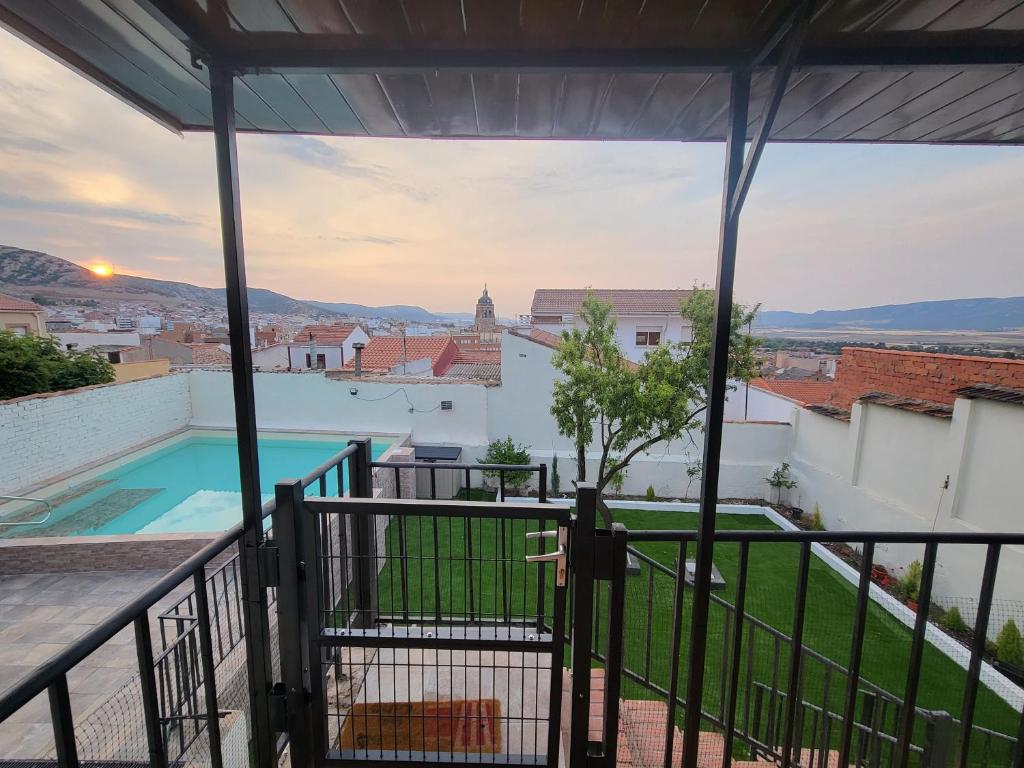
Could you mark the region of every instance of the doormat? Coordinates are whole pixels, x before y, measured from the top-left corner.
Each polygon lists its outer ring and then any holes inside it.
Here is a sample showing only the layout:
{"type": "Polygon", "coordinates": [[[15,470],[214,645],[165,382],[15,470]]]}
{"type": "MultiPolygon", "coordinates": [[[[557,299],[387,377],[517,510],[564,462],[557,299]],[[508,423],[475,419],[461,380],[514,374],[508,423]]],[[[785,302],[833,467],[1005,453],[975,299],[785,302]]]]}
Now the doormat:
{"type": "Polygon", "coordinates": [[[496,754],[501,752],[500,701],[496,699],[475,699],[469,700],[353,704],[345,721],[340,738],[340,748],[354,749],[496,754]]]}

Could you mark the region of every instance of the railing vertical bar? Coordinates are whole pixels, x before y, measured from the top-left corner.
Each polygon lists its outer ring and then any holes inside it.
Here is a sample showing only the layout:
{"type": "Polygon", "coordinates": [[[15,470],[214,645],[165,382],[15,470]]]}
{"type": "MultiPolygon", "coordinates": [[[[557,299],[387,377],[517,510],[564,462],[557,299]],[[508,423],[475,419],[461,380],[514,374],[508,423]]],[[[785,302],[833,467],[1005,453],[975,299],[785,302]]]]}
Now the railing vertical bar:
{"type": "Polygon", "coordinates": [[[473,517],[467,516],[465,521],[468,576],[468,581],[469,617],[471,622],[475,620],[475,590],[474,567],[473,534],[473,517]]]}
{"type": "Polygon", "coordinates": [[[327,481],[326,474],[319,476],[318,487],[319,485],[319,494],[322,498],[327,496],[327,481]]]}
{"type": "MultiPolygon", "coordinates": [[[[544,631],[546,610],[546,569],[542,563],[538,569],[536,582],[537,588],[536,601],[537,599],[537,613],[536,632],[541,633],[544,631]]],[[[545,542],[543,536],[539,536],[537,542],[537,554],[543,554],[545,550],[545,542]]],[[[537,526],[538,532],[543,533],[547,525],[547,521],[542,519],[537,521],[537,526]]]]}
{"type": "Polygon", "coordinates": [[[719,672],[718,720],[723,723],[725,719],[725,710],[727,695],[727,683],[729,676],[730,645],[733,611],[728,607],[724,607],[723,618],[721,661],[719,672]]]}
{"type": "Polygon", "coordinates": [[[62,674],[51,683],[48,688],[48,695],[58,768],[78,768],[79,763],[69,691],[66,675],[62,674]]]}
{"type": "Polygon", "coordinates": [[[627,561],[626,528],[620,523],[613,523],[612,529],[611,552],[612,558],[607,637],[606,675],[604,697],[604,731],[603,737],[605,765],[616,765],[619,728],[619,703],[623,662],[625,593],[626,589],[626,567],[627,561]]]}
{"type": "Polygon", "coordinates": [[[205,567],[200,567],[194,575],[193,581],[203,677],[210,761],[211,768],[221,768],[223,764],[218,700],[209,607],[205,567]]]}
{"type": "Polygon", "coordinates": [[[504,470],[499,470],[499,501],[504,502],[505,500],[505,474],[504,470]]]}
{"type": "Polygon", "coordinates": [[[396,499],[402,499],[401,483],[400,468],[395,466],[394,470],[395,480],[395,495],[396,499]]]}
{"type": "Polygon", "coordinates": [[[436,475],[436,469],[432,465],[429,469],[430,489],[430,496],[431,500],[437,500],[436,475]]]}
{"type": "Polygon", "coordinates": [[[154,768],[167,768],[167,754],[163,736],[155,676],[154,661],[148,611],[145,611],[134,620],[135,641],[140,680],[140,685],[150,765],[154,768]]]}
{"type": "Polygon", "coordinates": [[[819,747],[819,768],[827,768],[827,763],[831,733],[831,710],[830,703],[831,685],[833,670],[832,666],[826,665],[821,701],[823,702],[822,713],[822,735],[819,747]]]}
{"type": "Polygon", "coordinates": [[[431,516],[432,528],[433,554],[432,552],[434,588],[434,606],[435,620],[440,624],[442,617],[442,595],[441,572],[441,556],[439,530],[437,516],[431,516]]]}
{"type": "Polygon", "coordinates": [[[538,471],[538,499],[541,504],[547,503],[547,468],[546,464],[541,464],[538,471]]]}
{"type": "Polygon", "coordinates": [[[506,525],[506,519],[501,517],[498,521],[500,528],[500,557],[502,602],[503,616],[506,626],[510,620],[510,613],[508,579],[507,540],[506,525]]]}
{"type": "Polygon", "coordinates": [[[674,601],[673,605],[672,650],[669,657],[671,668],[668,696],[668,708],[666,720],[666,740],[663,764],[664,768],[671,768],[674,748],[675,716],[679,676],[679,668],[682,628],[682,616],[684,608],[684,594],[686,571],[687,540],[683,539],[679,544],[674,601]]]}
{"type": "Polygon", "coordinates": [[[919,594],[917,614],[914,628],[904,701],[900,714],[897,746],[895,756],[895,764],[900,768],[908,764],[912,738],[917,696],[925,644],[925,639],[938,544],[931,540],[925,546],[925,550],[919,594]]]}
{"type": "Polygon", "coordinates": [[[974,628],[974,634],[966,684],[961,711],[961,733],[958,765],[962,768],[967,767],[982,658],[984,653],[993,595],[1001,548],[998,543],[988,544],[974,628]]]}
{"type": "Polygon", "coordinates": [[[806,601],[811,551],[811,542],[803,542],[801,546],[796,597],[794,603],[794,623],[792,632],[787,703],[782,744],[783,768],[787,768],[791,765],[794,736],[798,717],[802,719],[802,713],[800,709],[803,647],[802,643],[804,630],[806,601]]]}
{"type": "Polygon", "coordinates": [[[407,541],[406,520],[405,516],[398,516],[398,527],[400,566],[401,595],[403,620],[408,622],[410,616],[409,605],[409,585],[408,562],[407,541]]]}
{"type": "Polygon", "coordinates": [[[848,669],[843,723],[840,737],[838,765],[849,765],[855,719],[861,665],[870,591],[874,549],[874,542],[865,542],[862,551],[862,561],[855,612],[848,669]]]}
{"type": "Polygon", "coordinates": [[[742,641],[745,613],[745,601],[749,555],[749,541],[740,542],[738,570],[735,598],[735,622],[733,627],[732,656],[728,689],[728,704],[725,716],[725,725],[722,766],[728,768],[732,765],[733,744],[736,722],[736,712],[738,701],[738,689],[742,656],[742,641]]]}
{"type": "Polygon", "coordinates": [[[653,567],[648,564],[647,568],[648,574],[648,579],[646,601],[646,629],[644,663],[644,680],[650,682],[651,665],[652,657],[651,650],[653,639],[653,613],[655,580],[654,579],[655,572],[653,567]]]}

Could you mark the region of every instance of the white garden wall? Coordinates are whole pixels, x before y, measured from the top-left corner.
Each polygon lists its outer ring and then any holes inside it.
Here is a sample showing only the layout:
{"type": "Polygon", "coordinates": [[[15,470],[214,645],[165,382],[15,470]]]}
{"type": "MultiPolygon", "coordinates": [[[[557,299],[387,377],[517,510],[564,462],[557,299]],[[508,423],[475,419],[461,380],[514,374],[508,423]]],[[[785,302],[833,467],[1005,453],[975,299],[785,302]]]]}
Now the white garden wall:
{"type": "Polygon", "coordinates": [[[124,383],[103,385],[0,402],[0,494],[14,495],[87,465],[105,460],[187,426],[191,416],[188,374],[178,374],[124,383]]]}

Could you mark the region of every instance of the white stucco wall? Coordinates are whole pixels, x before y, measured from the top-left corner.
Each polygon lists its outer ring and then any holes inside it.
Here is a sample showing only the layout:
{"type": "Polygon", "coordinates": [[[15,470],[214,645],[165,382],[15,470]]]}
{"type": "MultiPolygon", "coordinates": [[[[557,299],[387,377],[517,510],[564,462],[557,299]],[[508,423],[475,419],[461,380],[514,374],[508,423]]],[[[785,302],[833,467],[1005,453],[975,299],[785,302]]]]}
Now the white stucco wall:
{"type": "MultiPolygon", "coordinates": [[[[616,316],[616,336],[621,350],[627,358],[636,362],[641,361],[650,347],[636,345],[636,331],[641,330],[661,330],[663,342],[688,342],[692,340],[692,326],[679,315],[671,316],[661,315],[639,316],[616,316]]],[[[536,324],[537,328],[559,335],[564,330],[574,326],[582,329],[585,324],[577,317],[573,323],[555,324],[536,324]]]]}
{"type": "Polygon", "coordinates": [[[756,421],[770,421],[791,422],[794,418],[793,411],[801,406],[791,399],[754,387],[750,387],[742,382],[731,382],[735,388],[727,393],[725,416],[727,420],[741,421],[745,420],[756,421]]]}
{"type": "Polygon", "coordinates": [[[188,374],[175,374],[134,382],[98,386],[68,392],[22,398],[0,403],[0,494],[15,495],[47,480],[109,458],[187,426],[191,415],[188,374]]]}
{"type": "MultiPolygon", "coordinates": [[[[286,366],[294,370],[303,370],[309,367],[315,367],[315,357],[312,366],[306,366],[306,356],[309,352],[309,344],[289,344],[286,354],[286,366]]],[[[343,365],[342,358],[343,350],[342,346],[317,345],[315,355],[325,355],[325,369],[340,369],[343,365]]]]}
{"type": "MultiPolygon", "coordinates": [[[[319,373],[255,373],[254,380],[258,428],[266,429],[317,430],[351,432],[411,433],[415,441],[457,444],[475,450],[487,444],[486,424],[487,388],[483,384],[418,382],[374,382],[370,380],[332,380],[319,373]],[[441,400],[452,400],[452,410],[440,410],[441,400]]],[[[193,426],[234,427],[231,379],[229,371],[191,371],[192,421],[193,426]]]]}

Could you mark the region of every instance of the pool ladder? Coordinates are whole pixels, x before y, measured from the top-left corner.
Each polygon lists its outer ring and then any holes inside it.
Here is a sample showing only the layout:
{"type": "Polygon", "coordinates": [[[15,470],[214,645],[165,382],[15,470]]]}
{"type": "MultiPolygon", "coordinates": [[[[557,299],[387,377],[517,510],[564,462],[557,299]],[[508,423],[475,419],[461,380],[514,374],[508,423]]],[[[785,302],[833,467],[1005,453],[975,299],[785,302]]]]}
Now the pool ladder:
{"type": "Polygon", "coordinates": [[[52,514],[52,505],[47,500],[33,497],[0,495],[0,506],[9,501],[23,501],[36,503],[44,505],[46,509],[46,515],[40,520],[33,520],[12,522],[8,522],[0,519],[0,526],[13,526],[22,525],[31,526],[44,525],[50,518],[52,514]]]}

